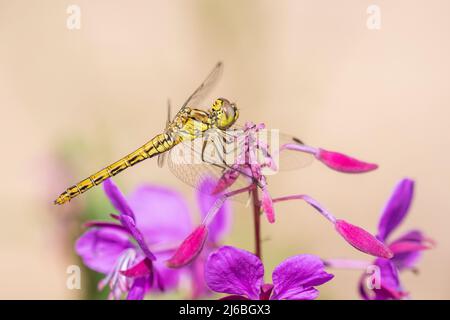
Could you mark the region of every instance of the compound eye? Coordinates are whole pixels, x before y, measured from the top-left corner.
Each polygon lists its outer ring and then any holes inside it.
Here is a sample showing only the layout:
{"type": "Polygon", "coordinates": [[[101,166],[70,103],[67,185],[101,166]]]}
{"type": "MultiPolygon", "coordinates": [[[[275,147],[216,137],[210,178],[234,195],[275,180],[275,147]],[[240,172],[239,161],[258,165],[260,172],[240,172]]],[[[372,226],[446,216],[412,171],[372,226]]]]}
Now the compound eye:
{"type": "Polygon", "coordinates": [[[227,101],[225,101],[223,107],[221,108],[223,108],[226,118],[231,120],[235,118],[236,113],[236,109],[234,105],[227,101]]]}

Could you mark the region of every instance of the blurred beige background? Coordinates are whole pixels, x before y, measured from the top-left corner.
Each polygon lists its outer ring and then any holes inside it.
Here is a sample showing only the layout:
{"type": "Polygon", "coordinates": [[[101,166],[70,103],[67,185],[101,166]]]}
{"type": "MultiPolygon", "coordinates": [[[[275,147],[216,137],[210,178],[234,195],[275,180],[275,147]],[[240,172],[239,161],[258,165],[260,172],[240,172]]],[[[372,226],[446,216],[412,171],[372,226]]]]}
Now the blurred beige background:
{"type": "MultiPolygon", "coordinates": [[[[241,120],[263,121],[269,126],[299,136],[310,144],[344,152],[380,164],[379,170],[365,175],[344,175],[329,170],[319,163],[298,171],[272,178],[270,187],[273,195],[301,192],[311,195],[337,215],[374,232],[380,211],[396,182],[405,175],[417,180],[416,197],[410,215],[400,229],[420,227],[438,242],[437,248],[424,254],[418,275],[407,273],[402,276],[406,289],[419,299],[450,299],[450,198],[450,61],[450,2],[445,0],[373,1],[356,0],[334,1],[129,1],[93,0],[50,1],[0,0],[0,92],[2,151],[0,163],[2,170],[0,200],[0,298],[82,298],[83,291],[66,289],[66,266],[79,262],[74,256],[69,231],[79,235],[81,228],[73,216],[85,214],[80,201],[70,203],[71,208],[55,208],[50,203],[64,188],[144,143],[164,127],[167,97],[179,106],[219,59],[225,62],[225,73],[215,95],[235,100],[241,109],[241,120]],[[66,28],[67,8],[71,3],[81,7],[81,30],[70,30],[66,28]],[[366,8],[373,3],[381,8],[381,30],[368,30],[366,8]],[[66,148],[71,150],[69,162],[76,171],[68,172],[54,156],[66,148]]],[[[277,222],[273,226],[263,221],[264,255],[268,277],[274,266],[290,255],[312,253],[325,257],[367,257],[345,244],[332,230],[330,225],[305,204],[294,202],[277,206],[277,222]]],[[[126,191],[145,181],[168,185],[192,196],[192,189],[178,181],[167,169],[159,169],[152,159],[119,176],[116,180],[126,191]]],[[[234,227],[226,242],[251,250],[253,246],[250,211],[238,202],[235,207],[234,227]]],[[[357,271],[336,271],[334,281],[322,287],[321,298],[356,298],[357,271]]],[[[85,196],[93,198],[104,197],[98,188],[85,196]]]]}

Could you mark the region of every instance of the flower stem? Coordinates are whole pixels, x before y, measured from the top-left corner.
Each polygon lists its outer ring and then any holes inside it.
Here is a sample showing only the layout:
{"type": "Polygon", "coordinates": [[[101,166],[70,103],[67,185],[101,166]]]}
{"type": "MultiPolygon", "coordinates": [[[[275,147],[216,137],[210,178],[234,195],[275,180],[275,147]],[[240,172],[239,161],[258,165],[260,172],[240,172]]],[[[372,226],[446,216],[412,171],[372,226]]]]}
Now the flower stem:
{"type": "Polygon", "coordinates": [[[261,260],[261,244],[260,223],[260,217],[261,213],[260,202],[258,194],[258,190],[259,189],[255,188],[250,192],[252,193],[253,211],[254,224],[255,246],[255,255],[258,256],[261,260]]]}

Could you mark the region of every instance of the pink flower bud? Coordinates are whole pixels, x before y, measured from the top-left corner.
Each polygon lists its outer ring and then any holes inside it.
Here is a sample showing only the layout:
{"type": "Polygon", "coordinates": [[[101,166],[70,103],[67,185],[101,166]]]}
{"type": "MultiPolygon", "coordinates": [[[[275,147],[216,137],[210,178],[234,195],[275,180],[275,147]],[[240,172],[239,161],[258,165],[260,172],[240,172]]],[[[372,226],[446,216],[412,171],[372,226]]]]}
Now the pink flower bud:
{"type": "Polygon", "coordinates": [[[338,233],[350,244],[357,249],[365,253],[375,256],[388,259],[392,258],[393,254],[391,250],[382,242],[377,239],[372,235],[370,233],[359,227],[351,224],[343,220],[336,220],[335,227],[338,233]]]}
{"type": "Polygon", "coordinates": [[[220,194],[221,193],[231,186],[236,180],[239,176],[239,172],[235,170],[231,169],[229,169],[223,174],[217,182],[212,192],[212,195],[220,194]]]}
{"type": "Polygon", "coordinates": [[[141,261],[130,268],[126,270],[121,270],[120,273],[128,277],[140,277],[148,275],[152,273],[153,271],[153,265],[151,260],[147,258],[145,258],[141,260],[141,261]]]}
{"type": "Polygon", "coordinates": [[[200,253],[202,249],[208,234],[208,228],[203,224],[201,224],[183,241],[174,254],[170,259],[166,261],[167,266],[171,268],[178,268],[186,265],[190,263],[200,253]]]}
{"type": "Polygon", "coordinates": [[[329,167],[335,170],[340,172],[351,173],[359,173],[368,172],[377,169],[378,165],[361,161],[357,159],[348,156],[337,152],[329,151],[323,149],[319,149],[317,155],[316,153],[316,158],[329,167]]]}
{"type": "Polygon", "coordinates": [[[272,198],[270,196],[266,188],[263,188],[262,193],[261,206],[266,215],[267,218],[270,223],[274,223],[275,221],[275,216],[272,198]]]}

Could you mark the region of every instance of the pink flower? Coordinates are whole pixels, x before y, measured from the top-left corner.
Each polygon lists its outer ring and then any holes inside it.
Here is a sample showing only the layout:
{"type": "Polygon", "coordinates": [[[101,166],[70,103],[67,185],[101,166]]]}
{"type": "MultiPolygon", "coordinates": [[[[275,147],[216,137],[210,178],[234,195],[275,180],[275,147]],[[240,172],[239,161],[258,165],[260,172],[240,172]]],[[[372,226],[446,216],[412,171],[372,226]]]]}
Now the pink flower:
{"type": "MultiPolygon", "coordinates": [[[[190,269],[176,270],[167,267],[165,261],[174,254],[176,244],[187,236],[192,226],[191,216],[187,205],[183,197],[178,193],[166,188],[146,185],[139,188],[126,198],[112,181],[108,180],[104,185],[105,191],[110,201],[120,214],[112,216],[121,223],[112,222],[92,221],[85,224],[90,228],[77,240],[76,251],[88,267],[107,276],[100,283],[98,288],[103,289],[108,283],[111,290],[110,298],[119,299],[125,292],[128,299],[142,299],[147,292],[159,292],[174,289],[178,286],[180,275],[185,272],[192,281],[192,293],[198,296],[208,292],[202,276],[197,271],[204,262],[201,258],[190,269]]],[[[229,222],[229,210],[226,203],[217,214],[217,219],[211,224],[208,239],[208,249],[226,233],[229,222]]],[[[200,210],[204,216],[213,199],[202,195],[198,195],[200,210]]]]}
{"type": "MultiPolygon", "coordinates": [[[[379,288],[374,287],[370,290],[365,286],[365,282],[369,279],[369,275],[364,273],[359,282],[359,292],[362,298],[367,299],[385,300],[388,299],[401,299],[407,297],[408,293],[404,291],[399,278],[399,272],[409,269],[414,269],[419,260],[422,251],[431,248],[435,242],[428,238],[419,230],[412,230],[407,232],[395,240],[391,241],[388,240],[389,236],[400,224],[406,216],[410,207],[412,201],[414,188],[414,181],[407,179],[403,179],[397,184],[391,197],[388,201],[382,213],[379,221],[377,238],[382,243],[392,252],[393,257],[389,260],[382,256],[374,261],[372,265],[378,267],[380,275],[380,284],[379,288]]],[[[370,265],[370,263],[353,260],[337,259],[329,259],[326,262],[329,267],[340,268],[349,268],[364,269],[370,265]]]]}
{"type": "Polygon", "coordinates": [[[333,275],[325,272],[323,263],[319,258],[312,255],[299,255],[291,257],[285,260],[276,267],[272,274],[272,284],[264,284],[264,268],[263,264],[259,258],[250,252],[230,246],[225,246],[210,254],[205,265],[205,277],[207,285],[211,290],[222,293],[226,293],[230,295],[223,298],[229,300],[239,300],[243,299],[258,300],[311,300],[317,298],[319,292],[315,287],[327,282],[333,278],[333,275]]]}

